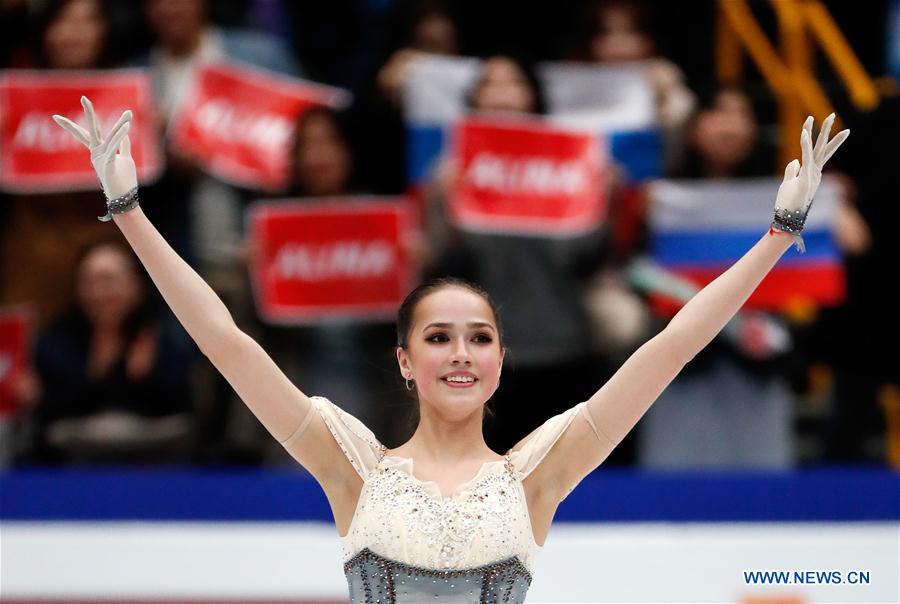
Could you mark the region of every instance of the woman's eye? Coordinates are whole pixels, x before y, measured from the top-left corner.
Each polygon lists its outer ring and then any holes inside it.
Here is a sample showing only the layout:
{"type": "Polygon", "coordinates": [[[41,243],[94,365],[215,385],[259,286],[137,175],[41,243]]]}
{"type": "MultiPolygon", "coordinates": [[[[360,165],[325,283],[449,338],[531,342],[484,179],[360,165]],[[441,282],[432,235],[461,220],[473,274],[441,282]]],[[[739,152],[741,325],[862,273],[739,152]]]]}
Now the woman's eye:
{"type": "Polygon", "coordinates": [[[430,336],[426,338],[426,341],[433,342],[443,342],[448,341],[446,334],[437,333],[430,336]]]}
{"type": "Polygon", "coordinates": [[[485,334],[479,334],[474,337],[475,341],[479,343],[488,343],[492,342],[492,338],[489,335],[485,334]]]}

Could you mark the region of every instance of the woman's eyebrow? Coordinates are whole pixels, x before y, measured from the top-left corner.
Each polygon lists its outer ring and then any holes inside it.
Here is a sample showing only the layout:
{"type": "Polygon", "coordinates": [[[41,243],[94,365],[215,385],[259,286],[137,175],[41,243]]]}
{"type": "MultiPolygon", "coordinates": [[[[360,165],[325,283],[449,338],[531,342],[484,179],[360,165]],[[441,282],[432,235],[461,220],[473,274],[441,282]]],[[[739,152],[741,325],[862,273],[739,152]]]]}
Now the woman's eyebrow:
{"type": "MultiPolygon", "coordinates": [[[[486,328],[495,331],[494,327],[490,323],[482,322],[467,322],[467,327],[474,329],[482,328],[486,328]]],[[[455,325],[453,323],[443,322],[434,322],[425,326],[424,331],[432,327],[448,329],[453,327],[455,325]]]]}

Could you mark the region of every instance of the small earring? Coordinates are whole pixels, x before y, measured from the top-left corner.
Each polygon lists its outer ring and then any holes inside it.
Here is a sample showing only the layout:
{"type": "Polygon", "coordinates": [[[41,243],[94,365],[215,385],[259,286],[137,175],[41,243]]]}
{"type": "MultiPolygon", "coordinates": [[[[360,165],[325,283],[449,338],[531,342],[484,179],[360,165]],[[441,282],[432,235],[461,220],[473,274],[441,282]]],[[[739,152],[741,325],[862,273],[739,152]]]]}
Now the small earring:
{"type": "Polygon", "coordinates": [[[410,386],[410,381],[409,379],[405,379],[406,388],[408,391],[412,391],[413,389],[414,388],[410,386]]]}

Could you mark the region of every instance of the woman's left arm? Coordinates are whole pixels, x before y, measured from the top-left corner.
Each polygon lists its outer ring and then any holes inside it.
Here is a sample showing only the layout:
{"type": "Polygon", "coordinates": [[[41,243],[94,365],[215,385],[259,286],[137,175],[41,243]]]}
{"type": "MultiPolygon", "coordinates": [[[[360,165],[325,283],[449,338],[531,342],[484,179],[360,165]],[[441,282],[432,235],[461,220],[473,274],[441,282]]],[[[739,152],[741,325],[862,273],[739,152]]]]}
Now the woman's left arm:
{"type": "Polygon", "coordinates": [[[587,403],[587,408],[597,427],[614,445],[620,442],[665,388],[689,361],[708,344],[737,312],[787,249],[795,242],[802,251],[803,243],[800,234],[813,197],[821,179],[821,168],[850,133],[846,129],[829,141],[828,137],[834,118],[833,113],[824,122],[814,148],[811,141],[812,117],[808,118],[801,133],[802,165],[797,159],[788,164],[776,201],[775,216],[771,228],[742,258],[699,292],[679,311],[664,330],[637,350],[618,371],[587,403]]]}
{"type": "Polygon", "coordinates": [[[713,339],[742,306],[769,271],[793,242],[792,235],[772,228],[737,262],[693,297],[675,316],[664,330],[640,347],[602,388],[589,399],[587,407],[598,429],[614,444],[618,444],[685,365],[713,339]]]}
{"type": "Polygon", "coordinates": [[[829,141],[830,129],[834,119],[832,114],[824,122],[814,148],[811,141],[812,117],[808,118],[801,133],[802,164],[797,159],[788,164],[776,200],[774,218],[770,229],[740,260],[700,291],[680,310],[663,331],[639,348],[623,365],[586,403],[586,420],[573,423],[559,439],[542,462],[542,473],[553,486],[546,491],[557,502],[610,454],[686,364],[712,340],[741,307],[778,260],[794,242],[802,252],[803,242],[800,234],[813,197],[821,179],[821,167],[850,133],[844,130],[829,141]]]}

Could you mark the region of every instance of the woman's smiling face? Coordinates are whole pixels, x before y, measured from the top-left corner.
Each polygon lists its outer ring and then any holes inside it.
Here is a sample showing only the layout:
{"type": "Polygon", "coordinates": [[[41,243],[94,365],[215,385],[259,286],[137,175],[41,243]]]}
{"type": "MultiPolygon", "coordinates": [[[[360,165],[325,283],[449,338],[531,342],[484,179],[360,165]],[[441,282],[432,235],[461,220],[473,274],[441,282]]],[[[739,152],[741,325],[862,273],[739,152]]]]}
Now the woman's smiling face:
{"type": "Polygon", "coordinates": [[[486,300],[477,294],[462,287],[446,287],[423,298],[416,306],[406,349],[398,348],[397,355],[402,377],[414,380],[421,405],[428,405],[448,421],[458,421],[481,409],[497,389],[504,355],[494,314],[486,300]]]}

